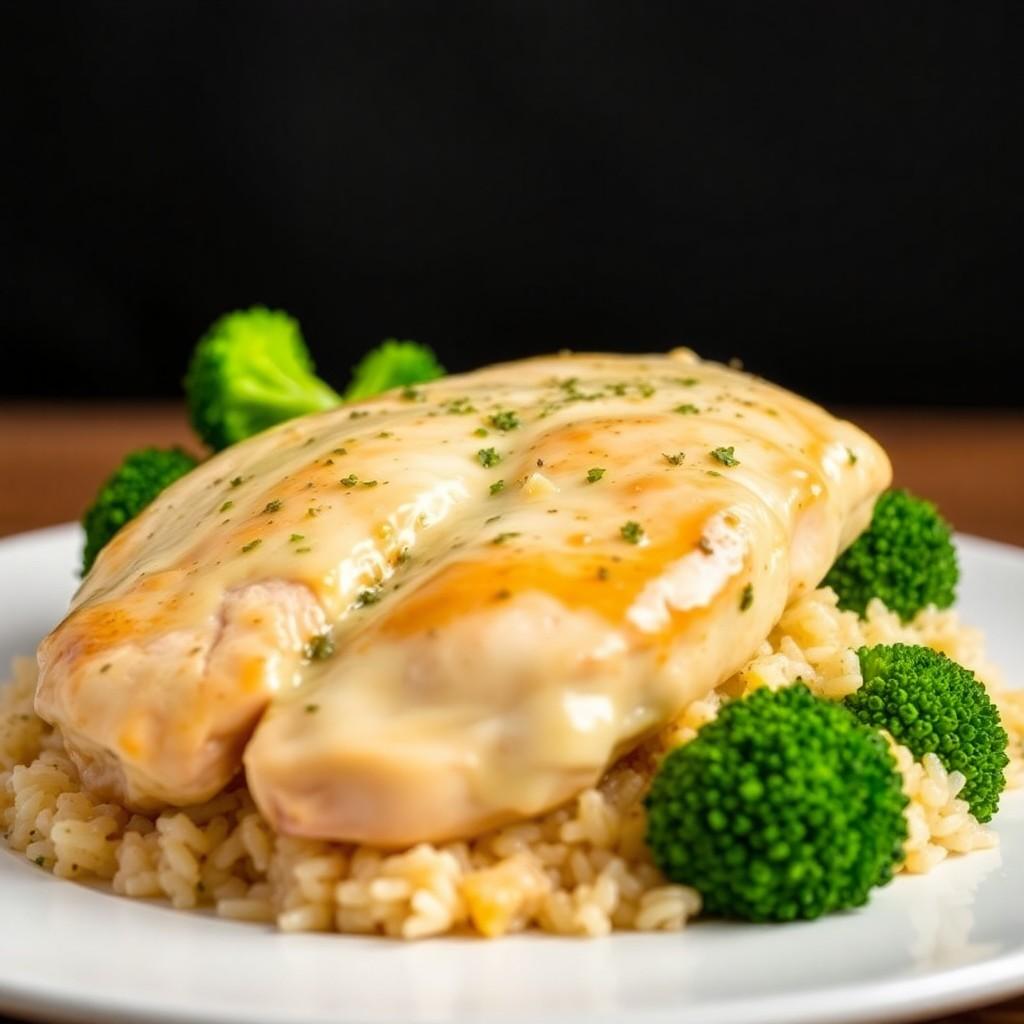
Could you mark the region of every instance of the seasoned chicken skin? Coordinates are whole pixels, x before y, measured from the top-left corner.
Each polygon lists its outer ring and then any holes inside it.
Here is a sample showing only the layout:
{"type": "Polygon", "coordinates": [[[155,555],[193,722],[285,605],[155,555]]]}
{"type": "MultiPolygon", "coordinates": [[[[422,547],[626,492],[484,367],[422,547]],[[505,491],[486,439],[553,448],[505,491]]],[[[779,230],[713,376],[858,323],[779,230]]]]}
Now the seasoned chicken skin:
{"type": "Polygon", "coordinates": [[[59,727],[88,787],[140,809],[205,801],[243,769],[261,810],[279,831],[296,835],[394,845],[464,836],[551,808],[596,780],[609,763],[742,666],[769,633],[789,599],[816,586],[840,551],[864,528],[891,469],[879,445],[855,427],[768,383],[680,351],[666,356],[564,355],[499,365],[289,423],[220,453],[174,485],[111,542],[80,589],[70,613],[40,647],[39,714],[59,727]]]}

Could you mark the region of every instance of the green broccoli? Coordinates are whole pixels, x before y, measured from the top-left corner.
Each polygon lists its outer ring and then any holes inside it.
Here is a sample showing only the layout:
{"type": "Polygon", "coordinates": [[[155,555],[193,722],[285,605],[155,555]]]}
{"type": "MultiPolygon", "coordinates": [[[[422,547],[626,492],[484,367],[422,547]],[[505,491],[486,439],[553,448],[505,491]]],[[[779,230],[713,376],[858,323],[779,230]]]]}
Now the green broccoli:
{"type": "Polygon", "coordinates": [[[933,504],[901,490],[885,492],[878,500],[870,526],[835,562],[822,583],[837,592],[840,607],[863,616],[870,600],[877,596],[906,622],[928,605],[945,608],[953,604],[959,573],[951,527],[940,515],[933,504]]]}
{"type": "Polygon", "coordinates": [[[344,394],[345,401],[357,401],[400,386],[408,387],[444,376],[446,371],[437,361],[432,349],[415,342],[388,339],[367,354],[354,368],[351,381],[344,394]]]}
{"type": "Polygon", "coordinates": [[[692,886],[701,893],[705,910],[716,915],[760,921],[807,919],[865,903],[872,887],[887,884],[902,856],[907,830],[902,779],[884,737],[864,725],[839,704],[814,696],[801,682],[774,692],[766,688],[729,704],[687,744],[671,752],[662,763],[646,801],[648,812],[647,842],[658,866],[671,881],[692,886]]]}
{"type": "Polygon", "coordinates": [[[196,347],[184,382],[191,421],[202,440],[216,452],[286,420],[309,413],[333,408],[341,402],[340,396],[314,373],[314,365],[296,321],[285,313],[259,306],[225,315],[215,322],[196,347]]]}
{"type": "Polygon", "coordinates": [[[134,518],[146,507],[169,485],[192,470],[197,464],[197,460],[179,448],[168,449],[146,448],[128,455],[117,470],[101,487],[92,504],[85,513],[82,522],[85,532],[82,575],[88,573],[100,551],[127,522],[134,518]]]}
{"type": "Polygon", "coordinates": [[[864,684],[843,702],[865,724],[885,729],[918,758],[929,752],[935,753],[948,771],[960,771],[967,779],[961,795],[979,822],[988,822],[998,808],[999,796],[1005,786],[1008,737],[1000,721],[998,710],[974,674],[944,655],[927,647],[896,644],[859,649],[858,653],[864,684]]]}

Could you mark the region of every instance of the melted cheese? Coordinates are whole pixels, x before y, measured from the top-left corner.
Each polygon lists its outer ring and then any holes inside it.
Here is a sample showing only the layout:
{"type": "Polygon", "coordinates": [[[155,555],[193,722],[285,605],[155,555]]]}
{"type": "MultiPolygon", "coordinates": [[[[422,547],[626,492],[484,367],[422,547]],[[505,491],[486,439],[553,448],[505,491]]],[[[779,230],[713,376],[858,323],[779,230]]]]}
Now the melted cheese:
{"type": "Polygon", "coordinates": [[[549,808],[595,780],[610,761],[742,665],[772,628],[789,598],[817,585],[837,554],[864,526],[891,473],[883,451],[859,429],[772,385],[681,351],[665,356],[565,355],[497,366],[425,385],[411,400],[398,392],[284,425],[219,454],[173,486],[104,550],[63,622],[40,648],[39,714],[60,726],[88,785],[140,807],[197,802],[217,793],[244,764],[254,796],[275,826],[292,834],[397,844],[462,835],[549,808]],[[307,658],[309,640],[329,631],[336,653],[324,661],[307,658]],[[513,411],[519,424],[503,432],[491,417],[513,411]],[[739,465],[727,465],[712,453],[730,447],[739,465]]]}

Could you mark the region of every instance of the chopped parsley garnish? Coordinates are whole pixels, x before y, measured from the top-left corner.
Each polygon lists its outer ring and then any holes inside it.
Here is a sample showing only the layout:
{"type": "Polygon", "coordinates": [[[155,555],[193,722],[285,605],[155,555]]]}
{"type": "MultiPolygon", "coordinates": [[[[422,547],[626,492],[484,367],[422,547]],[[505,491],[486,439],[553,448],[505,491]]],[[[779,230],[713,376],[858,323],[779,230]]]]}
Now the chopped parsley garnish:
{"type": "Polygon", "coordinates": [[[490,485],[489,492],[492,496],[497,494],[504,490],[505,482],[503,479],[499,479],[490,485]]]}
{"type": "Polygon", "coordinates": [[[698,407],[691,403],[684,403],[674,408],[674,412],[682,414],[698,414],[700,411],[698,407]]]}
{"type": "Polygon", "coordinates": [[[474,436],[481,437],[485,437],[489,435],[489,431],[483,427],[477,427],[473,432],[474,436]]]}
{"type": "Polygon", "coordinates": [[[262,543],[262,539],[257,538],[242,546],[241,551],[244,554],[252,551],[259,547],[262,543]]]}
{"type": "Polygon", "coordinates": [[[332,656],[335,652],[335,646],[333,641],[327,633],[314,636],[307,644],[305,648],[305,656],[310,660],[325,660],[332,656]]]}
{"type": "Polygon", "coordinates": [[[234,506],[234,502],[230,500],[224,502],[221,506],[219,510],[220,513],[226,512],[234,506]]]}
{"type": "Polygon", "coordinates": [[[350,488],[355,486],[359,483],[358,478],[355,474],[350,474],[339,481],[342,486],[350,488]]]}
{"type": "Polygon", "coordinates": [[[494,447],[480,449],[477,453],[477,461],[485,468],[491,468],[497,465],[501,462],[501,457],[494,447]]]}
{"type": "Polygon", "coordinates": [[[677,384],[684,387],[692,387],[698,384],[699,380],[693,377],[686,377],[684,378],[678,378],[676,381],[677,384]]]}
{"type": "Polygon", "coordinates": [[[856,464],[858,460],[858,456],[856,452],[849,448],[847,448],[848,463],[851,467],[856,464]]]}
{"type": "Polygon", "coordinates": [[[715,449],[710,452],[711,457],[726,467],[734,467],[740,465],[739,460],[735,458],[735,451],[733,446],[721,447],[715,449]]]}
{"type": "Polygon", "coordinates": [[[643,538],[645,532],[641,525],[634,521],[628,521],[620,527],[620,534],[623,539],[631,544],[639,544],[643,538]]]}
{"type": "Polygon", "coordinates": [[[442,410],[450,414],[459,415],[465,415],[470,414],[476,411],[475,407],[471,404],[469,397],[461,397],[449,400],[442,405],[442,410]]]}
{"type": "Polygon", "coordinates": [[[341,456],[347,454],[347,448],[343,447],[339,447],[332,450],[332,454],[341,456]]]}
{"type": "Polygon", "coordinates": [[[522,535],[517,531],[508,531],[497,534],[493,539],[491,543],[495,545],[499,545],[504,543],[508,540],[522,535]]]}
{"type": "Polygon", "coordinates": [[[586,476],[586,481],[589,483],[596,483],[602,479],[606,472],[605,468],[599,467],[593,467],[588,470],[586,476]]]}
{"type": "Polygon", "coordinates": [[[263,510],[263,514],[272,514],[278,512],[282,507],[282,503],[279,499],[275,499],[267,503],[263,510]]]}
{"type": "Polygon", "coordinates": [[[418,389],[410,385],[406,385],[399,394],[401,398],[408,401],[419,401],[422,397],[422,392],[418,389]]]}
{"type": "Polygon", "coordinates": [[[292,533],[289,539],[290,543],[297,543],[302,541],[305,539],[304,535],[297,533],[292,533]]]}
{"type": "Polygon", "coordinates": [[[369,411],[363,410],[352,410],[349,414],[349,419],[354,419],[363,418],[369,415],[369,411]]]}
{"type": "Polygon", "coordinates": [[[367,481],[363,481],[361,484],[362,487],[369,488],[375,487],[379,484],[377,480],[371,480],[367,481]]]}
{"type": "Polygon", "coordinates": [[[663,453],[663,457],[671,466],[678,466],[682,464],[685,458],[685,453],[680,452],[673,454],[663,453]]]}
{"type": "Polygon", "coordinates": [[[752,583],[747,583],[742,591],[739,604],[739,608],[742,613],[746,611],[754,604],[754,589],[752,583]]]}
{"type": "Polygon", "coordinates": [[[243,476],[237,476],[230,481],[230,485],[232,488],[236,488],[242,485],[244,481],[243,476]]]}
{"type": "Polygon", "coordinates": [[[490,416],[488,422],[496,429],[503,432],[516,429],[520,426],[520,421],[517,414],[511,410],[502,410],[490,416]]]}
{"type": "Polygon", "coordinates": [[[365,589],[358,594],[355,603],[355,607],[364,607],[378,603],[381,599],[381,594],[379,589],[365,589]]]}

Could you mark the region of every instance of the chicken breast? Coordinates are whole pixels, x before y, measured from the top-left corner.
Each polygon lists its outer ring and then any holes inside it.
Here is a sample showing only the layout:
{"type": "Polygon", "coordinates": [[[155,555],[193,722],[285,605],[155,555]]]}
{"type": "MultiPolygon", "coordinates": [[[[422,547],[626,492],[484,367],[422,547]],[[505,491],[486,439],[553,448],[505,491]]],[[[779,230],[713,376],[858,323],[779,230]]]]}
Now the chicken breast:
{"type": "Polygon", "coordinates": [[[208,800],[243,768],[258,805],[275,827],[287,834],[394,845],[464,836],[549,809],[596,781],[609,763],[743,666],[796,594],[816,587],[840,550],[864,528],[891,471],[880,446],[855,427],[768,383],[680,351],[664,356],[564,355],[499,365],[289,423],[227,450],[179,481],[114,538],[79,591],[69,615],[41,645],[37,710],[59,729],[89,788],[140,809],[208,800]]]}

